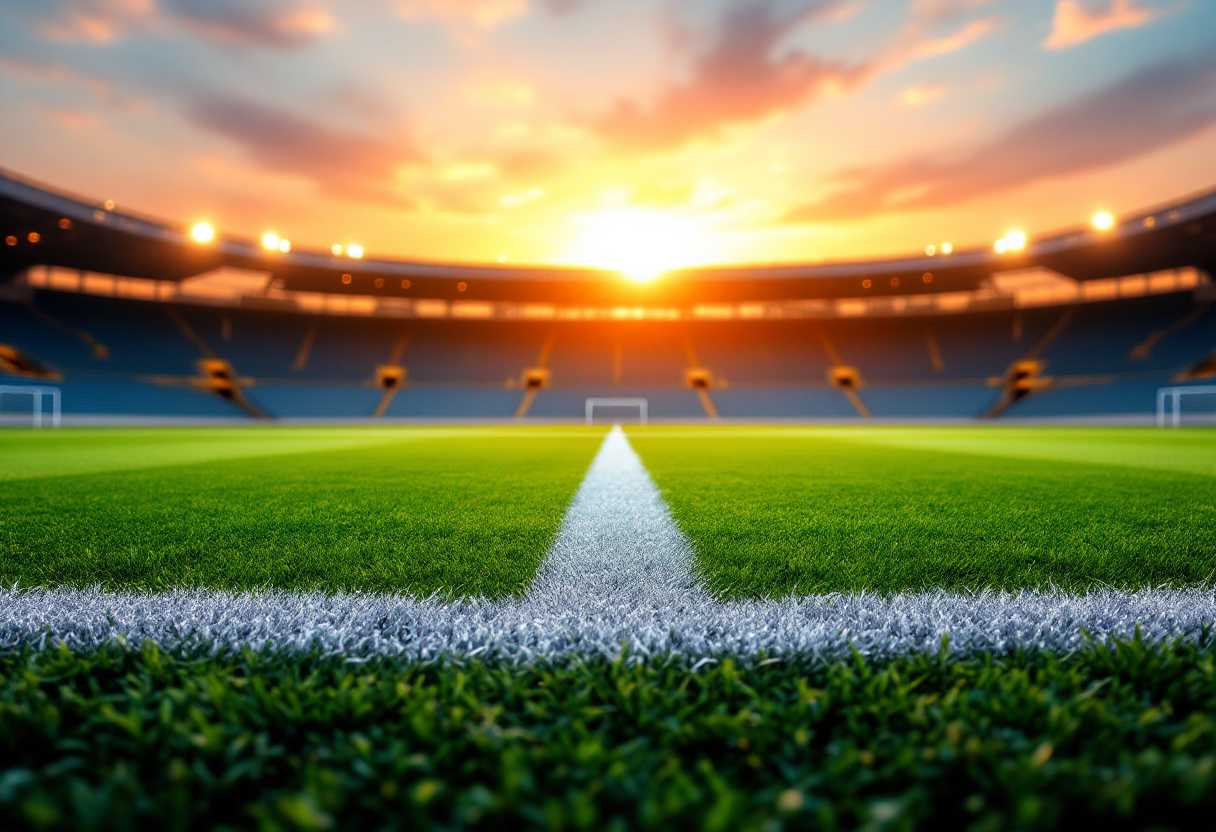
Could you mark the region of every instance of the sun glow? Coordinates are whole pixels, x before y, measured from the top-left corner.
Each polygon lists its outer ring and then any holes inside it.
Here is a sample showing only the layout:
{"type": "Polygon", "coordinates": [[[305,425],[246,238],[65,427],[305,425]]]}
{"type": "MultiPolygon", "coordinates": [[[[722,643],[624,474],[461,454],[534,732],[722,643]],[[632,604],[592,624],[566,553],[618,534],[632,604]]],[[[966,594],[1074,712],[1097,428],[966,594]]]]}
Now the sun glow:
{"type": "Polygon", "coordinates": [[[704,229],[689,219],[656,210],[626,207],[581,216],[579,220],[582,230],[564,260],[619,272],[630,280],[641,283],[651,282],[667,272],[699,262],[705,258],[707,241],[704,229]]]}

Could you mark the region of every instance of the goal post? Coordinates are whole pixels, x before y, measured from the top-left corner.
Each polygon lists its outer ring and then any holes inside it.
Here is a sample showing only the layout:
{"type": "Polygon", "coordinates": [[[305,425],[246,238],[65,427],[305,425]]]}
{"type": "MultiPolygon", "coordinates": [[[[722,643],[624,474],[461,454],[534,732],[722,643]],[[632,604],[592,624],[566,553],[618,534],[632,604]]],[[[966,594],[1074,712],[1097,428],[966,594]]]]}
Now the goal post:
{"type": "Polygon", "coordinates": [[[1182,400],[1185,395],[1205,395],[1216,396],[1216,385],[1203,385],[1199,386],[1177,386],[1160,388],[1157,392],[1157,427],[1166,427],[1168,412],[1170,426],[1176,428],[1181,426],[1182,410],[1182,400]]]}
{"type": "Polygon", "coordinates": [[[4,397],[19,396],[30,396],[32,400],[32,426],[36,428],[43,427],[44,397],[50,396],[51,402],[51,426],[57,428],[61,426],[61,388],[49,386],[8,385],[0,385],[0,416],[4,416],[4,397]]]}
{"type": "Polygon", "coordinates": [[[639,415],[640,424],[647,424],[648,418],[648,401],[644,398],[590,398],[586,399],[585,407],[586,425],[591,426],[594,422],[595,409],[599,407],[604,408],[637,408],[639,415]]]}

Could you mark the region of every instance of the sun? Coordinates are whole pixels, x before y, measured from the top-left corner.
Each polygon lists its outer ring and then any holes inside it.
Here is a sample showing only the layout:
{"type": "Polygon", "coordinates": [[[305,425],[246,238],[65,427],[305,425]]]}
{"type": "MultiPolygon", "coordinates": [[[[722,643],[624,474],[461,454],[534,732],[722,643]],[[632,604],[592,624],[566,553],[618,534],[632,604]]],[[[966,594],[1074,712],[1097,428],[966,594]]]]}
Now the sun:
{"type": "Polygon", "coordinates": [[[667,272],[694,264],[704,257],[705,244],[704,232],[698,225],[681,216],[649,209],[622,207],[579,217],[580,233],[574,242],[568,255],[568,260],[595,267],[617,271],[627,278],[639,283],[649,283],[667,272]]]}

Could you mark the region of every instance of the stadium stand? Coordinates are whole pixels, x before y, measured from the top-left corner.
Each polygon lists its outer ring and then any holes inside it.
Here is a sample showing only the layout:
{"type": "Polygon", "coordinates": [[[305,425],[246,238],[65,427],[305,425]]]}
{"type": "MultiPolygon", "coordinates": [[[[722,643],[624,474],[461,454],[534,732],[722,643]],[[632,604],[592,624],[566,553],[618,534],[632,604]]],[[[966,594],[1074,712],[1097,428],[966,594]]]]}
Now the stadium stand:
{"type": "Polygon", "coordinates": [[[917,419],[1146,417],[1154,413],[1159,386],[1204,382],[1216,373],[1216,192],[1121,217],[1101,228],[1079,227],[1031,239],[1014,253],[984,247],[870,261],[676,270],[648,287],[590,268],[445,264],[349,257],[327,250],[268,251],[255,239],[215,233],[198,242],[185,228],[80,198],[0,170],[0,379],[59,385],[68,419],[177,418],[206,419],[581,419],[587,397],[644,397],[653,419],[917,419]],[[255,288],[210,295],[191,284],[234,273],[255,288]]]}
{"type": "Polygon", "coordinates": [[[896,419],[963,419],[983,416],[999,400],[1011,365],[1035,360],[1043,385],[1001,411],[999,418],[1144,415],[1153,413],[1156,388],[1177,381],[1216,350],[1216,310],[1189,291],[1069,305],[893,318],[751,321],[525,321],[393,320],[195,306],[38,290],[29,303],[0,302],[0,341],[36,362],[64,392],[64,412],[70,416],[132,416],[251,419],[239,406],[204,390],[199,362],[210,357],[229,364],[244,395],[255,410],[280,419],[369,419],[385,393],[377,383],[377,368],[397,360],[405,376],[383,410],[384,419],[511,419],[524,395],[523,374],[543,358],[550,375],[529,406],[526,418],[581,420],[585,398],[596,396],[646,397],[654,419],[691,419],[708,415],[685,373],[697,364],[707,372],[708,396],[721,418],[858,420],[860,412],[830,380],[834,366],[854,367],[858,381],[855,393],[873,417],[896,419]]]}

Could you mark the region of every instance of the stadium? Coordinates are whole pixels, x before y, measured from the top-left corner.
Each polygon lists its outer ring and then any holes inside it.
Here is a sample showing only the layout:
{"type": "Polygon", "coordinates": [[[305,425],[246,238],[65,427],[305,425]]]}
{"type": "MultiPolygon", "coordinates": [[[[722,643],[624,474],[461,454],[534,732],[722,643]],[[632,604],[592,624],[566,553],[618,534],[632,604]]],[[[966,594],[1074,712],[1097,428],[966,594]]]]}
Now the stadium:
{"type": "MultiPolygon", "coordinates": [[[[81,165],[53,148],[72,120],[20,123],[0,161],[0,822],[12,829],[1058,829],[1085,820],[1117,828],[1203,828],[1216,803],[1216,108],[1211,57],[1178,59],[1212,11],[1130,1],[1050,4],[1034,47],[1043,63],[1121,38],[1172,54],[992,140],[1025,180],[1066,153],[1083,173],[1122,196],[1079,213],[1075,181],[1020,197],[1016,182],[982,197],[974,184],[1007,174],[960,161],[920,162],[962,195],[917,212],[917,200],[945,185],[905,177],[906,164],[869,175],[894,194],[871,210],[918,244],[865,245],[864,188],[797,204],[864,254],[766,258],[787,237],[714,218],[720,237],[756,234],[755,256],[690,256],[702,216],[731,217],[743,198],[640,208],[620,200],[583,220],[594,239],[564,257],[484,257],[508,226],[520,241],[554,219],[509,213],[569,196],[577,174],[525,165],[546,184],[498,198],[445,243],[434,206],[404,209],[383,193],[380,169],[352,191],[328,167],[357,176],[380,146],[362,137],[344,158],[337,106],[318,127],[270,111],[187,117],[227,136],[272,135],[276,154],[257,177],[192,150],[195,137],[147,125],[133,129],[120,156],[111,133],[88,121],[87,142],[115,167],[81,165]],[[343,228],[348,214],[391,216],[384,251],[343,228]],[[146,129],[174,163],[194,171],[167,182],[131,136],[146,129]],[[284,173],[307,180],[320,198],[298,200],[284,173]],[[297,224],[290,236],[264,216],[271,207],[297,224]],[[1020,199],[1023,224],[992,218],[1020,199]],[[1153,136],[1181,112],[1180,136],[1153,136]],[[121,201],[85,189],[94,182],[120,191],[121,201]]],[[[694,124],[721,105],[730,117],[679,147],[695,169],[727,174],[744,101],[768,75],[804,91],[755,115],[752,131],[1017,27],[988,3],[917,3],[877,67],[845,71],[793,36],[897,16],[865,3],[725,2],[691,76],[664,93],[670,111],[694,124]]],[[[47,85],[78,86],[126,120],[162,114],[118,93],[120,64],[151,73],[138,49],[84,81],[75,73],[86,47],[105,54],[164,41],[184,56],[201,47],[208,71],[253,66],[256,51],[319,51],[328,37],[378,44],[370,20],[331,5],[63,2],[52,18],[10,13],[47,50],[72,57],[40,64],[0,36],[3,107],[36,118],[61,105],[47,85]]],[[[403,3],[389,17],[401,30],[449,26],[452,53],[503,62],[511,32],[625,23],[597,3],[403,3]]],[[[638,178],[649,157],[683,164],[661,111],[619,104],[553,134],[621,142],[614,157],[583,154],[584,165],[638,178]]],[[[906,87],[899,107],[917,110],[958,85],[906,87]]],[[[519,91],[434,110],[533,106],[519,91]]],[[[486,166],[445,166],[435,181],[482,182],[486,166]]],[[[699,14],[675,2],[663,14],[695,32],[699,14]]],[[[1090,77],[1081,65],[1060,65],[1070,84],[1090,77]]]]}

